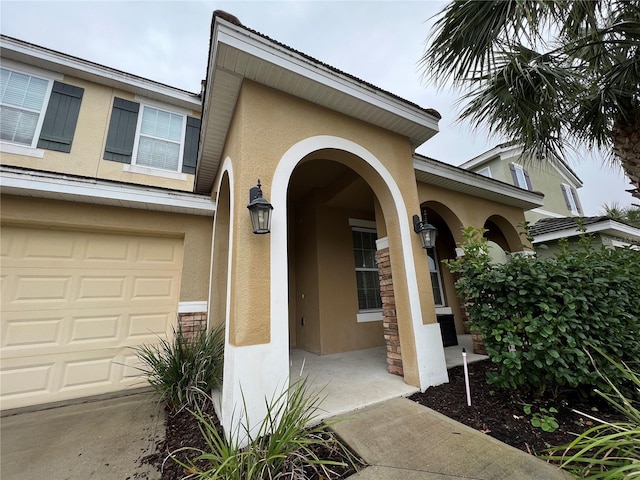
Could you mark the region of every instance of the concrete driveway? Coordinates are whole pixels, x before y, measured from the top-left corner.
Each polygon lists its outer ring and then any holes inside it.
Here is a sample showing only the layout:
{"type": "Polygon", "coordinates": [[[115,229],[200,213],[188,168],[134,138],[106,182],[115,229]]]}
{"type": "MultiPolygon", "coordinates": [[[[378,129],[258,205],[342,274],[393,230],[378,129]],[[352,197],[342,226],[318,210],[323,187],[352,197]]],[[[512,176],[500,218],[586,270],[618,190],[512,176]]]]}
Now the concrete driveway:
{"type": "Polygon", "coordinates": [[[138,393],[127,396],[58,407],[38,411],[7,416],[0,419],[0,477],[4,480],[42,479],[53,480],[95,480],[160,479],[160,473],[147,465],[140,465],[138,459],[154,451],[156,442],[165,435],[165,421],[163,408],[159,408],[150,393],[138,393]]]}

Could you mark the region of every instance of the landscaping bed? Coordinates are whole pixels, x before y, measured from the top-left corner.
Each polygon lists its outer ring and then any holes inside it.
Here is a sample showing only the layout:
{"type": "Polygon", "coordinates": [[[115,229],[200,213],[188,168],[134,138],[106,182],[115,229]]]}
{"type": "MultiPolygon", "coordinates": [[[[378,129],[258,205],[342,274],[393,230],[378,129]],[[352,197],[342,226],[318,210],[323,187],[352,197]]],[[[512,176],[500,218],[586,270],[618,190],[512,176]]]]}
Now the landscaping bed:
{"type": "Polygon", "coordinates": [[[464,377],[462,366],[449,369],[449,383],[427,389],[426,393],[415,393],[410,399],[435,410],[457,421],[482,432],[502,442],[531,454],[540,454],[550,446],[561,446],[574,440],[577,435],[597,424],[586,416],[575,413],[572,409],[609,421],[624,421],[625,417],[604,402],[595,397],[588,400],[573,398],[568,391],[554,400],[543,401],[530,398],[522,398],[514,391],[486,384],[486,372],[497,369],[490,359],[468,365],[472,406],[467,406],[464,377]],[[552,417],[557,421],[558,427],[553,431],[546,432],[540,427],[534,427],[530,422],[536,412],[539,418],[552,417]],[[531,405],[531,414],[525,414],[525,405],[531,405]],[[548,412],[553,407],[559,412],[548,412]]]}
{"type": "MultiPolygon", "coordinates": [[[[207,447],[199,428],[198,423],[191,413],[184,409],[177,413],[167,412],[166,431],[166,437],[164,441],[158,443],[156,450],[158,453],[144,457],[142,461],[156,466],[162,473],[161,480],[180,480],[189,474],[181,465],[171,459],[167,459],[168,454],[184,447],[194,447],[205,451],[207,447]]],[[[341,480],[347,478],[356,472],[355,468],[348,466],[334,466],[330,467],[334,474],[328,478],[320,475],[313,471],[312,467],[308,466],[305,470],[305,478],[311,480],[341,480]]],[[[348,458],[340,449],[330,448],[325,448],[321,450],[315,450],[318,457],[327,460],[349,463],[348,458]]],[[[199,455],[192,451],[182,451],[175,456],[187,464],[189,458],[193,459],[199,455]]],[[[205,407],[203,413],[212,419],[220,430],[219,423],[212,406],[209,402],[205,407]]],[[[204,462],[198,465],[204,467],[204,462]]],[[[351,460],[356,460],[354,455],[351,460]]]]}

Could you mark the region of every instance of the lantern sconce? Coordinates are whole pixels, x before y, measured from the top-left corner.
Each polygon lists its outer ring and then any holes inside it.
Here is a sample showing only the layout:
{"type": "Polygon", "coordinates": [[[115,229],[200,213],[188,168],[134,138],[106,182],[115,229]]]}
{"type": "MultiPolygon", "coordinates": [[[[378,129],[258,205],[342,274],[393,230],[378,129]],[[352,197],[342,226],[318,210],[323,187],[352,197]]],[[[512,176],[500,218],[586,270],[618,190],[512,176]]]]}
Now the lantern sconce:
{"type": "Polygon", "coordinates": [[[249,203],[247,207],[249,210],[254,234],[265,234],[270,233],[271,214],[273,207],[268,200],[263,197],[260,180],[258,179],[257,187],[252,187],[249,192],[249,203]]]}
{"type": "Polygon", "coordinates": [[[414,231],[419,234],[423,248],[426,249],[435,247],[436,238],[438,233],[437,228],[427,222],[427,217],[426,212],[423,212],[422,222],[417,214],[413,216],[414,231]]]}

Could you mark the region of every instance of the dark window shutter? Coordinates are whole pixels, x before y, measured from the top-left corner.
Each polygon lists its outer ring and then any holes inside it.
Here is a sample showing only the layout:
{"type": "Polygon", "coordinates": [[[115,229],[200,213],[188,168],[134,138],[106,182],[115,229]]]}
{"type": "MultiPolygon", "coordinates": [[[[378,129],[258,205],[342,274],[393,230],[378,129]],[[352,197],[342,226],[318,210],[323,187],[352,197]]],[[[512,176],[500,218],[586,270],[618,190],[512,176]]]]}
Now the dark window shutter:
{"type": "Polygon", "coordinates": [[[183,157],[182,173],[195,174],[198,150],[200,128],[201,122],[199,118],[187,117],[186,131],[185,136],[185,141],[183,157]]]}
{"type": "Polygon", "coordinates": [[[577,192],[575,188],[571,187],[571,194],[573,198],[577,209],[579,214],[582,214],[582,209],[578,196],[577,192]]]}
{"type": "Polygon", "coordinates": [[[84,90],[83,88],[54,81],[50,98],[45,115],[37,147],[46,149],[68,153],[70,152],[73,139],[77,123],[84,90]]]}
{"type": "Polygon", "coordinates": [[[519,186],[516,172],[515,165],[512,163],[510,163],[509,166],[512,177],[513,183],[515,186],[519,186]]]}
{"type": "Polygon", "coordinates": [[[103,159],[124,163],[131,163],[137,123],[137,119],[140,106],[138,103],[115,97],[107,137],[105,151],[103,159]]]}
{"type": "Polygon", "coordinates": [[[527,189],[531,191],[532,189],[533,191],[531,180],[528,171],[525,169],[523,169],[523,171],[525,178],[527,186],[527,189]]]}

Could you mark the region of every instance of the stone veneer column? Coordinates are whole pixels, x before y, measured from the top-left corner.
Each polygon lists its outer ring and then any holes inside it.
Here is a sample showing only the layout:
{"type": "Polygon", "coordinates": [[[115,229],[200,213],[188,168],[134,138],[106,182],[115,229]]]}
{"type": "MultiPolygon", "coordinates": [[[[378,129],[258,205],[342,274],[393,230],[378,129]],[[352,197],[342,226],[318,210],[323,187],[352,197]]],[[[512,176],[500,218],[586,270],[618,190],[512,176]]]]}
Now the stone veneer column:
{"type": "Polygon", "coordinates": [[[404,376],[401,349],[395,305],[395,300],[388,244],[387,239],[384,238],[377,241],[376,261],[378,266],[383,313],[383,329],[384,337],[387,349],[387,356],[388,372],[400,376],[404,376]]]}
{"type": "Polygon", "coordinates": [[[191,312],[187,313],[178,313],[178,326],[186,339],[193,340],[201,332],[207,330],[207,312],[191,312]]]}

